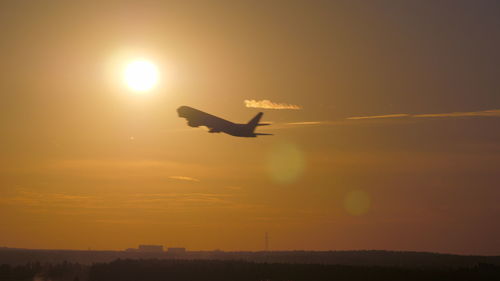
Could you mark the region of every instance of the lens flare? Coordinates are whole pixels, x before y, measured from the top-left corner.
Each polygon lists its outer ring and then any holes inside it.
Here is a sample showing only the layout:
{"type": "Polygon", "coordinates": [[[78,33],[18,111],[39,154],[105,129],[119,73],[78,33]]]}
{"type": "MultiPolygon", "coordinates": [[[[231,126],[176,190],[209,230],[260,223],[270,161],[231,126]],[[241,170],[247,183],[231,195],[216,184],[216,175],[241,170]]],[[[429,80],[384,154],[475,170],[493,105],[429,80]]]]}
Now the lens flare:
{"type": "Polygon", "coordinates": [[[295,182],[302,173],[304,168],[304,158],[302,153],[297,146],[289,143],[284,143],[275,146],[271,151],[268,158],[267,166],[270,177],[277,183],[286,184],[295,182]]]}
{"type": "Polygon", "coordinates": [[[356,190],[349,192],[344,199],[344,207],[349,214],[357,216],[365,214],[369,209],[371,205],[371,200],[369,194],[361,190],[356,190]]]}

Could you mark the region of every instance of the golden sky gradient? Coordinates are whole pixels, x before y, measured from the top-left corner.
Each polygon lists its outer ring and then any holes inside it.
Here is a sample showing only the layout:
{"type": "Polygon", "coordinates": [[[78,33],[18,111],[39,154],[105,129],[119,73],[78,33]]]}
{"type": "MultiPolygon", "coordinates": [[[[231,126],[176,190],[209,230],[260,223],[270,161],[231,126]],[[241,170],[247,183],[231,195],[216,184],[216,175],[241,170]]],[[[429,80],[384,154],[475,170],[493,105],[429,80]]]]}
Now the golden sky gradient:
{"type": "Polygon", "coordinates": [[[263,250],[265,232],[269,233],[271,250],[307,249],[318,250],[372,249],[432,251],[471,254],[500,254],[500,185],[500,85],[498,66],[500,62],[500,4],[492,1],[328,1],[1,1],[0,6],[0,135],[0,246],[32,248],[103,249],[122,249],[142,244],[181,246],[194,250],[263,250]],[[237,138],[188,127],[175,111],[180,105],[188,105],[236,122],[248,122],[259,110],[264,112],[263,122],[274,123],[257,130],[276,135],[251,139],[237,138]],[[122,78],[126,64],[139,58],[154,62],[160,74],[154,89],[140,93],[129,90],[122,78]]]}

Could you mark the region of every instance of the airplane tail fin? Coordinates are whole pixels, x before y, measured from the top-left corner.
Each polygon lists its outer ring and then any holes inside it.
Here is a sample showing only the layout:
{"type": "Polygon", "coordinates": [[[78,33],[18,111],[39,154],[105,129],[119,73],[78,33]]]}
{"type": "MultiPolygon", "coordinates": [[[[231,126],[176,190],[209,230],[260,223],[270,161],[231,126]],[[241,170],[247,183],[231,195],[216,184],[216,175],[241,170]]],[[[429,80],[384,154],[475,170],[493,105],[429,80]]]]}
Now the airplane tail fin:
{"type": "Polygon", "coordinates": [[[255,129],[255,127],[259,125],[259,122],[263,114],[263,112],[259,112],[254,118],[249,121],[247,125],[253,127],[251,128],[255,129]]]}
{"type": "Polygon", "coordinates": [[[258,126],[262,126],[271,125],[270,123],[259,123],[262,116],[263,116],[263,112],[259,112],[258,114],[247,123],[247,125],[251,131],[252,136],[255,137],[259,136],[260,135],[272,135],[274,134],[260,133],[254,133],[256,127],[258,126]]]}

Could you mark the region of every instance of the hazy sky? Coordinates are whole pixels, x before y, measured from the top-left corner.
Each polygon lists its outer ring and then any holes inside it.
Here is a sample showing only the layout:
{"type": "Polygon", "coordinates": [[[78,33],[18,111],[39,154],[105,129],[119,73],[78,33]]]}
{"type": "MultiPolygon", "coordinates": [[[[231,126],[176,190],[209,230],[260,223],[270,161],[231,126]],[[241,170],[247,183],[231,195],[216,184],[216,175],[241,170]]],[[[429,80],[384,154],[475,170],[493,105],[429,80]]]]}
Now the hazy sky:
{"type": "Polygon", "coordinates": [[[475,254],[500,254],[500,70],[500,1],[428,1],[199,1],[1,1],[0,6],[0,234],[0,246],[33,248],[122,249],[148,243],[185,247],[189,249],[260,250],[264,248],[264,232],[269,232],[271,250],[303,249],[324,250],[365,249],[411,250],[475,254]],[[258,130],[276,135],[252,139],[237,138],[187,127],[185,120],[177,117],[176,107],[188,105],[237,122],[248,122],[258,111],[265,111],[263,121],[274,124],[258,130]],[[134,94],[121,79],[124,65],[140,57],[154,62],[160,70],[160,81],[153,91],[134,94]],[[301,109],[258,109],[245,107],[245,100],[285,103],[301,109]]]}

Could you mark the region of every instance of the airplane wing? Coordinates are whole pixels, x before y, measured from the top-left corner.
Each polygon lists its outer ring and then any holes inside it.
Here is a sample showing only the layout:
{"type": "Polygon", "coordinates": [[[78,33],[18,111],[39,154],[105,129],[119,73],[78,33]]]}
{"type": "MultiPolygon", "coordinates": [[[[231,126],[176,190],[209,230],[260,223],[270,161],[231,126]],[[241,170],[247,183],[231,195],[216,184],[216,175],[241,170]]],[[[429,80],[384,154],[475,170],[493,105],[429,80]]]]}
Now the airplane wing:
{"type": "Polygon", "coordinates": [[[234,126],[234,123],[218,117],[196,109],[188,106],[180,106],[177,110],[179,117],[185,118],[188,122],[188,126],[194,127],[205,126],[210,129],[210,132],[219,132],[223,130],[223,128],[227,128],[229,126],[234,126]]]}
{"type": "Polygon", "coordinates": [[[266,135],[271,136],[275,134],[265,133],[255,133],[256,136],[262,135],[262,136],[266,135]]]}

